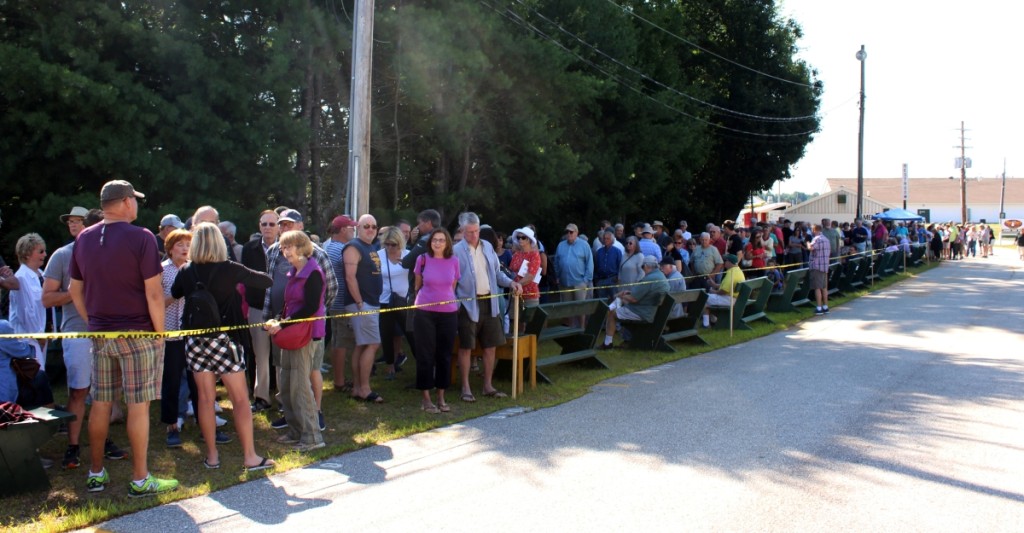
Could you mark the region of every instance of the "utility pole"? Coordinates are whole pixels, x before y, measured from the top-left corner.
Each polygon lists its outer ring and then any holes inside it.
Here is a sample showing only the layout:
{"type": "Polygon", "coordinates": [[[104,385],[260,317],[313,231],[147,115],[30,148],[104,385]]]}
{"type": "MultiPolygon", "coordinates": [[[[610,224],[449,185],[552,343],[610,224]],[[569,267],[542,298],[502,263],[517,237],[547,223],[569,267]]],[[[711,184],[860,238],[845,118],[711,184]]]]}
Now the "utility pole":
{"type": "Polygon", "coordinates": [[[1002,186],[1000,200],[1000,214],[999,212],[1000,222],[1006,218],[1005,207],[1005,199],[1006,177],[1006,160],[1004,156],[1004,166],[1002,176],[1002,186]]]}
{"type": "Polygon", "coordinates": [[[863,163],[864,141],[864,124],[865,102],[865,68],[866,52],[863,44],[856,55],[861,65],[860,97],[859,114],[860,112],[859,123],[858,164],[857,193],[856,219],[861,221],[863,214],[863,163]]]}
{"type": "Polygon", "coordinates": [[[961,175],[960,179],[961,193],[961,205],[962,223],[968,223],[967,208],[966,183],[966,175],[967,161],[965,155],[965,132],[964,123],[962,120],[960,129],[961,137],[961,142],[959,146],[961,151],[960,164],[961,175]]]}
{"type": "Polygon", "coordinates": [[[352,58],[352,70],[349,124],[349,189],[346,201],[347,212],[356,218],[369,212],[369,187],[371,103],[371,82],[374,10],[374,0],[355,0],[353,25],[352,58]]]}

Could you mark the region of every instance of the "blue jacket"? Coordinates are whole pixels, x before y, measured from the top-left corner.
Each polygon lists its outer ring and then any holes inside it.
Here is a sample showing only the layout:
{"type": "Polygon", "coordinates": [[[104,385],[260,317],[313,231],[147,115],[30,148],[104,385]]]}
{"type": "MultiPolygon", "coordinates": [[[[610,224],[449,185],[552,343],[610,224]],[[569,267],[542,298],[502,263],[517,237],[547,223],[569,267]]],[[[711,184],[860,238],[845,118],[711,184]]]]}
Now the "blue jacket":
{"type": "MultiPolygon", "coordinates": [[[[35,355],[35,351],[28,340],[22,339],[16,339],[0,338],[0,402],[16,402],[18,397],[18,386],[16,377],[10,365],[10,360],[15,357],[30,357],[35,355]]],[[[14,334],[14,327],[6,320],[0,320],[0,334],[14,334]]]]}
{"type": "MultiPolygon", "coordinates": [[[[477,245],[482,247],[488,270],[489,287],[485,290],[478,290],[476,283],[476,275],[469,245],[464,239],[453,246],[454,255],[458,259],[460,268],[460,278],[456,287],[456,296],[460,301],[460,305],[465,308],[470,319],[474,322],[479,322],[479,312],[476,295],[489,293],[496,296],[499,292],[498,287],[510,287],[513,281],[501,271],[499,260],[492,246],[488,241],[481,239],[477,245]]],[[[490,300],[492,316],[499,316],[499,298],[493,296],[490,300]]]]}

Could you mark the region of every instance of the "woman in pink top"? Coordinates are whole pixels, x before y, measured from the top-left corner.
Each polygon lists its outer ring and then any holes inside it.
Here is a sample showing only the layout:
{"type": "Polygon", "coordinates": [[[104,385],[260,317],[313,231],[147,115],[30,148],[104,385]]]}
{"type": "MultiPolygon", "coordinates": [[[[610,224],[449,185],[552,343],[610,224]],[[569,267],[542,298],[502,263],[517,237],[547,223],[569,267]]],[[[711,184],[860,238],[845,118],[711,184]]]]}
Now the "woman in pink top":
{"type": "Polygon", "coordinates": [[[450,408],[445,401],[444,394],[451,382],[451,357],[458,326],[458,305],[455,295],[455,287],[461,274],[458,260],[454,256],[451,236],[444,228],[433,229],[429,237],[429,252],[418,257],[414,268],[416,296],[415,305],[414,327],[416,347],[413,354],[417,361],[416,378],[416,388],[422,391],[421,409],[429,413],[450,412],[450,408]],[[437,389],[437,405],[431,401],[430,389],[437,389]]]}

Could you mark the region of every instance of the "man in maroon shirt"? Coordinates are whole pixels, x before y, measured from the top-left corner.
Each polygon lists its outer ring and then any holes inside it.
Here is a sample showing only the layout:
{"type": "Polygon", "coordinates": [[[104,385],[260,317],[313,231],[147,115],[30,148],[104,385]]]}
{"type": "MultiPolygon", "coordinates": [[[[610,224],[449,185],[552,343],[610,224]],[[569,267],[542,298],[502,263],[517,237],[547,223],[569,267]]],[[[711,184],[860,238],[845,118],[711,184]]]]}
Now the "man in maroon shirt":
{"type": "MultiPolygon", "coordinates": [[[[77,238],[71,261],[69,291],[76,309],[85,321],[90,332],[163,332],[165,311],[160,260],[155,237],[149,230],[131,225],[138,215],[138,198],[145,198],[126,181],[116,180],[105,183],[101,191],[101,205],[105,220],[82,231],[77,238]]],[[[95,338],[93,342],[93,400],[88,427],[91,446],[91,463],[87,479],[87,489],[91,492],[101,492],[111,480],[103,465],[104,449],[96,444],[104,442],[108,434],[111,409],[117,391],[122,389],[128,406],[127,427],[132,454],[133,481],[128,484],[128,496],[140,497],[175,489],[179,482],[152,477],[148,469],[149,403],[159,398],[162,374],[163,338],[95,338]]]]}

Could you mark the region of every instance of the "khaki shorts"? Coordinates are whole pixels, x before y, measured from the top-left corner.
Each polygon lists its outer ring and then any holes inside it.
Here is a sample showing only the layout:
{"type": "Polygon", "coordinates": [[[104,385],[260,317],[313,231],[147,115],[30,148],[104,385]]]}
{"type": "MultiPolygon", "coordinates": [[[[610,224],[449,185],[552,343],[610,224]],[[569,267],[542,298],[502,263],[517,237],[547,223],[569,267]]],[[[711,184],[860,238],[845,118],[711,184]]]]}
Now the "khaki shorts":
{"type": "Polygon", "coordinates": [[[160,399],[160,391],[162,383],[164,347],[162,339],[138,338],[126,339],[93,339],[93,368],[91,393],[96,401],[113,402],[117,389],[123,389],[125,402],[129,404],[146,402],[160,399]]]}
{"type": "Polygon", "coordinates": [[[810,286],[811,290],[820,289],[827,289],[827,273],[822,271],[814,270],[809,270],[810,282],[810,286]]]}
{"type": "Polygon", "coordinates": [[[458,313],[458,332],[460,349],[471,350],[478,344],[480,348],[491,348],[506,344],[501,318],[493,316],[483,316],[490,312],[490,300],[477,300],[480,315],[478,323],[471,321],[465,308],[460,305],[458,313]]]}
{"type": "Polygon", "coordinates": [[[331,334],[330,348],[335,349],[342,349],[353,348],[355,345],[355,335],[352,329],[351,322],[349,317],[330,318],[331,334]]]}

